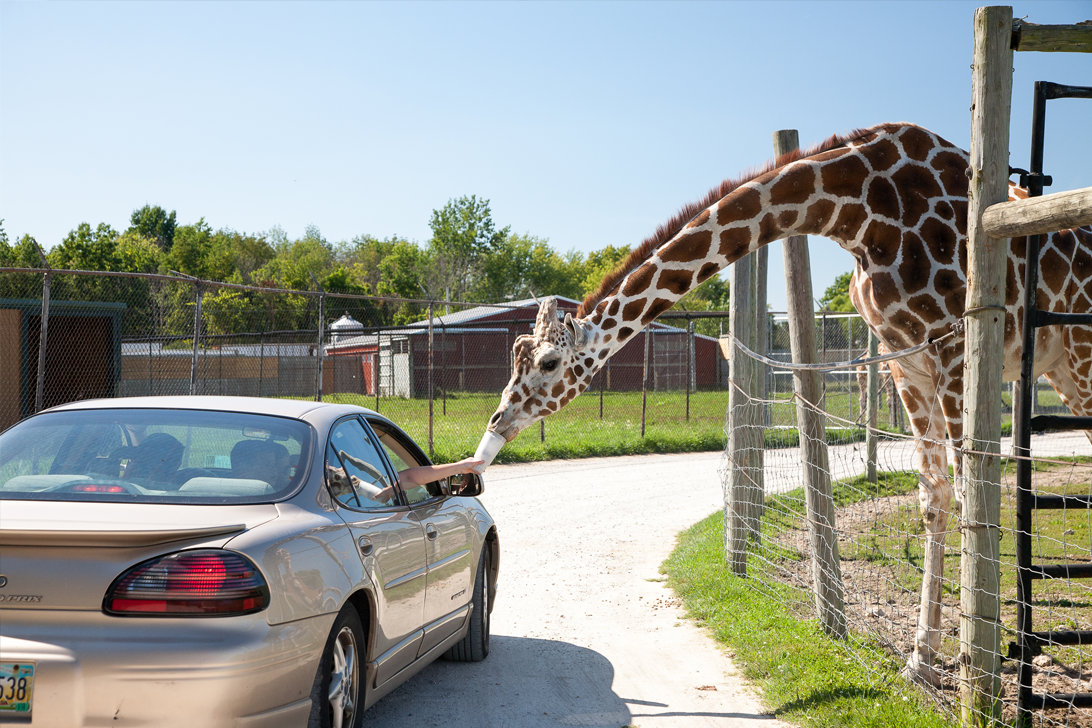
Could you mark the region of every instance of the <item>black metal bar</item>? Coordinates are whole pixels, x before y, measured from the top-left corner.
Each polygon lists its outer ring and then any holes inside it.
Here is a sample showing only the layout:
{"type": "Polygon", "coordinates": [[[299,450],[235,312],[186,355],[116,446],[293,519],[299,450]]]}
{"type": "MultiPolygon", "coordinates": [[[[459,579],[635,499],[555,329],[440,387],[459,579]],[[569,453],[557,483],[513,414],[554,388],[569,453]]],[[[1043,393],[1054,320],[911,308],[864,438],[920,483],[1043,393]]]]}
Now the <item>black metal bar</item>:
{"type": "Polygon", "coordinates": [[[1071,86],[1067,85],[1050,82],[1041,82],[1045,99],[1074,98],[1083,98],[1092,99],[1092,87],[1071,86]]]}
{"type": "Polygon", "coordinates": [[[1092,578],[1092,561],[1083,563],[1065,564],[1031,565],[1024,569],[1031,579],[1083,579],[1092,578]]]}
{"type": "Polygon", "coordinates": [[[1092,313],[1056,313],[1044,311],[1037,311],[1035,326],[1040,327],[1055,325],[1088,325],[1092,324],[1092,313]]]}
{"type": "MultiPolygon", "coordinates": [[[[1016,525],[1015,543],[1017,567],[1017,639],[1020,655],[1017,680],[1017,727],[1030,725],[1032,701],[1032,667],[1030,657],[1034,642],[1032,634],[1032,580],[1036,578],[1031,567],[1032,551],[1032,466],[1030,455],[1032,389],[1035,385],[1034,356],[1037,313],[1036,296],[1038,287],[1040,235],[1033,235],[1026,238],[1024,289],[1024,315],[1022,330],[1022,350],[1018,402],[1014,402],[1014,452],[1017,456],[1016,525]]],[[[1033,97],[1032,139],[1028,180],[1029,197],[1042,195],[1043,154],[1046,103],[1042,82],[1036,82],[1033,97]]]]}
{"type": "Polygon", "coordinates": [[[1030,427],[1033,431],[1056,430],[1087,430],[1092,429],[1092,416],[1041,415],[1030,418],[1030,427]]]}
{"type": "Polygon", "coordinates": [[[1033,495],[1032,506],[1033,509],[1055,510],[1068,509],[1086,509],[1092,507],[1092,496],[1088,495],[1043,495],[1038,494],[1033,495]]]}
{"type": "Polygon", "coordinates": [[[1056,646],[1088,645],[1092,644],[1092,631],[1077,631],[1067,630],[1065,631],[1056,631],[1036,632],[1032,633],[1034,637],[1041,645],[1056,646]]]}
{"type": "Polygon", "coordinates": [[[1053,709],[1074,707],[1083,708],[1092,707],[1092,693],[1057,693],[1045,694],[1031,693],[1026,706],[1031,709],[1053,709]]]}

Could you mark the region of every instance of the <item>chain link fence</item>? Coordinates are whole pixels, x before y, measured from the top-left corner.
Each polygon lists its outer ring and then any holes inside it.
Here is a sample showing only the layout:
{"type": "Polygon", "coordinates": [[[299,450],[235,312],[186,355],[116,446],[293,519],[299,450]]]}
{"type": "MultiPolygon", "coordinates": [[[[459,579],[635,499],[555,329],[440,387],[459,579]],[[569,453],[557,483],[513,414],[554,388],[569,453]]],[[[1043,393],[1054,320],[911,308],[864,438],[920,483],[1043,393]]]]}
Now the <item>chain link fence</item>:
{"type": "MultiPolygon", "coordinates": [[[[360,404],[390,416],[439,457],[456,458],[471,453],[510,376],[512,346],[517,336],[532,332],[538,307],[534,300],[485,304],[371,297],[324,290],[298,291],[239,285],[164,275],[2,268],[0,280],[0,430],[40,409],[75,400],[104,397],[196,394],[304,398],[360,404]]],[[[728,312],[669,311],[609,360],[582,397],[516,441],[537,449],[533,457],[548,457],[549,445],[561,438],[624,439],[688,437],[713,450],[721,448],[728,386],[728,312]]],[[[849,360],[866,351],[866,328],[858,315],[816,314],[816,332],[823,361],[849,360]]],[[[862,373],[849,369],[824,374],[824,408],[832,414],[859,423],[864,409],[862,373]]],[[[766,325],[767,350],[773,359],[790,359],[785,314],[770,313],[766,325]]],[[[766,395],[775,402],[788,401],[793,394],[790,375],[771,368],[766,375],[766,395]]],[[[889,395],[881,397],[881,424],[899,432],[907,427],[900,408],[889,395]]],[[[559,310],[574,311],[579,302],[560,298],[559,310]]]]}

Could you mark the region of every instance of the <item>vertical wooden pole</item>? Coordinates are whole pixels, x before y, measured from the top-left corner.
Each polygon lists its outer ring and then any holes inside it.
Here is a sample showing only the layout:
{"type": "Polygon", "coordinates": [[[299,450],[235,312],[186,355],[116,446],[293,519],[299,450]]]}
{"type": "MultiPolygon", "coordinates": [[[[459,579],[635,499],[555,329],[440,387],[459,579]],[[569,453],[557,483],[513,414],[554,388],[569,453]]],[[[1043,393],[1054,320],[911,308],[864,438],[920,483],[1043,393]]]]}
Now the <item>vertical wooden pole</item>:
{"type": "MultiPolygon", "coordinates": [[[[875,484],[878,480],[877,466],[878,446],[878,441],[876,433],[878,409],[878,386],[879,382],[878,365],[874,363],[867,366],[867,398],[866,457],[867,477],[869,482],[875,484]]],[[[878,355],[878,341],[875,335],[869,330],[868,335],[868,357],[874,357],[878,355]]]]}
{"type": "Polygon", "coordinates": [[[964,470],[966,477],[961,536],[960,698],[962,723],[966,726],[992,725],[1000,720],[999,526],[1000,516],[1000,413],[1007,239],[988,238],[980,225],[984,208],[1007,199],[1008,159],[1013,53],[1010,47],[1013,11],[1011,7],[983,7],[975,10],[972,84],[970,174],[967,241],[968,253],[964,379],[964,448],[991,454],[965,457],[964,470]]]}
{"type": "MultiPolygon", "coordinates": [[[[754,519],[756,513],[754,487],[756,452],[761,443],[755,443],[754,404],[751,394],[755,385],[755,361],[732,345],[729,353],[731,384],[729,392],[727,445],[729,461],[725,509],[725,536],[726,558],[734,574],[745,576],[747,568],[747,545],[750,532],[759,529],[754,519]]],[[[755,348],[756,329],[754,320],[753,293],[754,277],[752,256],[746,256],[732,264],[732,278],[730,300],[730,333],[750,350],[755,348]]]]}
{"type": "MultiPolygon", "coordinates": [[[[824,632],[840,638],[846,635],[843,594],[835,524],[835,515],[823,416],[812,407],[819,405],[822,399],[821,374],[815,371],[795,371],[794,380],[804,475],[805,495],[816,607],[824,632]]],[[[794,236],[784,241],[787,302],[791,351],[794,363],[814,363],[816,359],[815,329],[808,243],[806,236],[794,236]]],[[[777,157],[798,148],[798,134],[794,129],[774,132],[774,152],[777,157]]]]}
{"type": "MultiPolygon", "coordinates": [[[[765,486],[764,481],[764,433],[767,420],[767,408],[765,404],[756,401],[754,412],[753,435],[756,445],[754,468],[753,501],[755,529],[750,535],[757,543],[761,532],[758,525],[764,513],[765,486]]],[[[767,319],[768,247],[764,246],[754,253],[755,297],[754,318],[755,328],[754,351],[764,357],[767,353],[767,319]]],[[[755,377],[750,391],[755,400],[767,400],[767,365],[755,361],[755,377]]]]}

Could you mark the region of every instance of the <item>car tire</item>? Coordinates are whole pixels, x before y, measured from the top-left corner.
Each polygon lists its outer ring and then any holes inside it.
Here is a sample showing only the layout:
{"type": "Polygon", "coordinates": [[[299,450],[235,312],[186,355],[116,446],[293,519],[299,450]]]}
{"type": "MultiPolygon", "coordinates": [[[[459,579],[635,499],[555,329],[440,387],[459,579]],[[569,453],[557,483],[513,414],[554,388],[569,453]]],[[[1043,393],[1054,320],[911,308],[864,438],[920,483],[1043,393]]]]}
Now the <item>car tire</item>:
{"type": "Polygon", "coordinates": [[[311,691],[312,705],[307,728],[360,728],[363,723],[365,688],[364,649],[365,645],[362,624],[356,609],[348,603],[338,615],[325,646],[311,691]]]}
{"type": "Polygon", "coordinates": [[[490,571],[491,557],[490,547],[488,543],[483,547],[479,561],[472,599],[473,607],[468,631],[464,639],[454,645],[445,653],[444,658],[452,661],[473,662],[484,660],[489,653],[490,633],[490,612],[488,575],[490,571]]]}

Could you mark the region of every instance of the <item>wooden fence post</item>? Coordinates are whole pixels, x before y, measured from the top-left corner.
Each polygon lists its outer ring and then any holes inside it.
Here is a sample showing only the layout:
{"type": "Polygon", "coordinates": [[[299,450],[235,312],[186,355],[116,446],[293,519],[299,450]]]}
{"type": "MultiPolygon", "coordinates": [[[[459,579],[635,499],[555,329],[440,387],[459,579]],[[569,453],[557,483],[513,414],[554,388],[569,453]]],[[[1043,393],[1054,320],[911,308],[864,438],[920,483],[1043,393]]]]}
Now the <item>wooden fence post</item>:
{"type": "MultiPolygon", "coordinates": [[[[847,634],[837,541],[834,529],[835,517],[823,415],[816,410],[822,400],[821,374],[816,371],[794,371],[794,382],[803,466],[812,573],[817,612],[825,632],[840,639],[847,634]]],[[[806,236],[794,236],[784,241],[787,303],[793,363],[816,363],[815,331],[809,249],[806,236]]],[[[782,130],[773,134],[775,158],[798,148],[797,130],[782,130]]]]}
{"type": "Polygon", "coordinates": [[[966,478],[961,528],[960,671],[961,720],[964,726],[989,726],[1000,721],[1000,625],[999,621],[1000,417],[1007,240],[987,237],[981,225],[982,212],[990,205],[1007,199],[1009,131],[1013,61],[1011,7],[982,7],[975,11],[971,120],[970,179],[967,233],[968,256],[964,380],[965,426],[963,448],[992,454],[965,456],[963,468],[966,478]]]}
{"type": "MultiPolygon", "coordinates": [[[[763,443],[755,443],[754,406],[751,394],[755,385],[755,361],[732,345],[729,354],[730,379],[727,427],[727,444],[729,456],[728,483],[725,502],[725,544],[726,558],[733,572],[741,577],[746,575],[749,531],[759,529],[754,517],[756,511],[754,489],[756,451],[763,443]]],[[[745,346],[753,350],[756,331],[753,313],[753,256],[746,256],[732,264],[732,278],[730,298],[730,333],[745,346]]]]}
{"type": "MultiPolygon", "coordinates": [[[[879,392],[878,388],[879,378],[877,364],[873,363],[867,366],[867,411],[865,420],[866,424],[866,464],[868,481],[874,484],[878,482],[877,464],[878,448],[878,441],[876,433],[879,392]]],[[[878,341],[875,335],[869,330],[868,335],[868,357],[878,357],[878,341]]]]}

